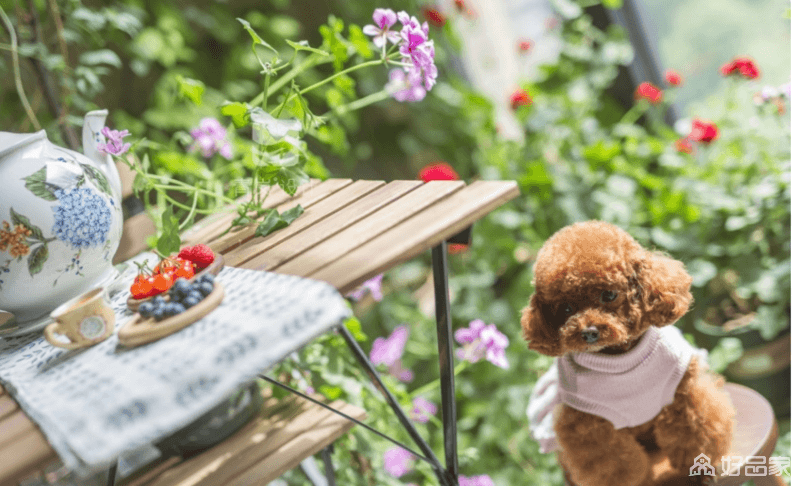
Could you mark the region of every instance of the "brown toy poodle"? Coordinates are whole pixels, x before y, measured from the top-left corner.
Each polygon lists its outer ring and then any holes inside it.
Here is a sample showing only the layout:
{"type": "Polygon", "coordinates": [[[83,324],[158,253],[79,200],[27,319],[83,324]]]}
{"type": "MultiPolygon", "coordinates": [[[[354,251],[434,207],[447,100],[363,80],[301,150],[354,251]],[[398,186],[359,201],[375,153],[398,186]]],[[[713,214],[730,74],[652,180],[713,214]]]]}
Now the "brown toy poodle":
{"type": "Polygon", "coordinates": [[[691,347],[676,328],[669,326],[685,314],[693,300],[690,292],[691,280],[682,263],[663,254],[647,251],[624,231],[613,225],[596,220],[567,226],[553,235],[540,250],[534,267],[536,291],[522,315],[521,325],[530,349],[558,358],[551,369],[537,383],[529,410],[533,429],[549,425],[552,434],[551,448],[540,440],[543,452],[560,449],[560,459],[572,482],[579,486],[641,486],[653,484],[651,461],[655,451],[668,456],[675,475],[700,484],[700,476],[688,477],[698,455],[703,454],[716,466],[731,445],[734,412],[729,398],[722,388],[722,379],[708,371],[703,352],[691,347]]]}

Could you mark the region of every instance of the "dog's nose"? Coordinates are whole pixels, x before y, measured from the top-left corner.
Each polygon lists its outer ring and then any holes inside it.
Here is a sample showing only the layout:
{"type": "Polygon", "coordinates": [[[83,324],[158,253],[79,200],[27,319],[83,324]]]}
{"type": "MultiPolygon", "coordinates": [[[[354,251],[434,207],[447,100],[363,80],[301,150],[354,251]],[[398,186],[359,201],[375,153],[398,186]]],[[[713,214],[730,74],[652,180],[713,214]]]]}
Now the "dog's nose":
{"type": "Polygon", "coordinates": [[[582,337],[588,344],[592,344],[598,341],[599,337],[599,331],[595,326],[591,326],[581,331],[582,337]]]}

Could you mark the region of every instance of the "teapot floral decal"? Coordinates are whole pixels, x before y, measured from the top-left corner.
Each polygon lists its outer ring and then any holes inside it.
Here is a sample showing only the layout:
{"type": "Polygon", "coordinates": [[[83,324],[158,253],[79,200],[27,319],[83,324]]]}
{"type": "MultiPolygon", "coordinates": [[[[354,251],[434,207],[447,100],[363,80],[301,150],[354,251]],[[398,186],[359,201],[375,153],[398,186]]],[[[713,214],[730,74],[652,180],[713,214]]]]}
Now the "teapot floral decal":
{"type": "MultiPolygon", "coordinates": [[[[10,256],[20,260],[26,256],[29,275],[33,276],[41,271],[49,256],[48,244],[56,240],[62,241],[77,251],[68,265],[62,269],[62,273],[74,271],[76,275],[82,276],[81,249],[103,245],[106,261],[109,257],[111,242],[109,235],[112,219],[111,212],[115,205],[111,188],[104,174],[90,165],[80,163],[68,154],[57,158],[58,163],[48,163],[29,176],[24,178],[26,188],[37,197],[49,201],[57,201],[58,205],[52,206],[54,222],[51,232],[53,236],[47,238],[41,228],[31,223],[29,218],[10,208],[11,222],[3,221],[0,231],[0,251],[8,251],[10,256]],[[97,190],[86,186],[89,180],[97,190]],[[100,192],[108,196],[103,197],[100,192]]],[[[0,267],[0,273],[7,271],[11,259],[0,267]]]]}
{"type": "Polygon", "coordinates": [[[105,110],[88,113],[84,124],[83,143],[84,155],[49,143],[44,131],[31,134],[0,133],[0,172],[6,184],[0,196],[0,309],[13,314],[22,325],[48,315],[59,304],[110,278],[115,274],[112,259],[122,235],[121,189],[116,168],[108,153],[114,151],[114,138],[107,144],[103,128],[106,114],[105,110]]]}

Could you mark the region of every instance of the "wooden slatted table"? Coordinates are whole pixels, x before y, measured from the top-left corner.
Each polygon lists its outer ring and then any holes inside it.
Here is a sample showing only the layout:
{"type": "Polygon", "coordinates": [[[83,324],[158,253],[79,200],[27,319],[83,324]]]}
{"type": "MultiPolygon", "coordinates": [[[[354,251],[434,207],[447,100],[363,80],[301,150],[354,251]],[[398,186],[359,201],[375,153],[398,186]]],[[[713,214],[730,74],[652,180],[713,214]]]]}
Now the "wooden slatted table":
{"type": "MultiPolygon", "coordinates": [[[[236,213],[218,213],[201,221],[182,236],[185,244],[205,243],[224,255],[226,265],[289,274],[327,281],[345,295],[370,278],[418,255],[464,230],[482,217],[519,194],[518,185],[512,181],[479,181],[468,184],[462,181],[435,181],[424,183],[417,181],[353,181],[349,179],[330,179],[322,182],[312,181],[300,187],[294,197],[274,188],[265,200],[265,205],[283,211],[301,203],[306,211],[288,227],[265,237],[255,237],[256,224],[226,232],[236,213]]],[[[265,484],[334,440],[348,429],[352,423],[328,411],[296,399],[268,400],[261,415],[227,440],[190,460],[170,459],[126,482],[132,485],[265,484]],[[279,409],[287,413],[274,414],[279,409]]],[[[38,428],[28,419],[9,395],[0,387],[0,486],[12,485],[58,458],[38,428]]],[[[334,407],[357,418],[366,416],[364,411],[343,403],[334,403],[334,407]]]]}

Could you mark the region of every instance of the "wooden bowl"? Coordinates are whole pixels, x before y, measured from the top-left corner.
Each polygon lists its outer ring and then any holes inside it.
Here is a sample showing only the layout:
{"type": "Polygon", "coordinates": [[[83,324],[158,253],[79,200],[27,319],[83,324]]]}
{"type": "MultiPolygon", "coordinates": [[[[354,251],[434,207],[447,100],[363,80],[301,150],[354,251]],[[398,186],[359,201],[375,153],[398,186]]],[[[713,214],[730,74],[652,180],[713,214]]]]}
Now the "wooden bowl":
{"type": "Polygon", "coordinates": [[[137,313],[119,330],[118,335],[119,343],[127,347],[134,347],[158,340],[188,326],[208,314],[222,302],[224,295],[224,288],[221,283],[215,282],[213,291],[200,302],[177,315],[158,321],[153,318],[144,318],[137,313]]]}
{"type": "MultiPolygon", "coordinates": [[[[203,275],[209,273],[217,276],[224,266],[224,258],[221,254],[214,252],[215,257],[213,262],[189,279],[190,282],[203,275]]],[[[136,299],[130,296],[127,301],[127,307],[134,312],[138,311],[139,305],[144,302],[150,301],[156,296],[161,295],[167,302],[169,299],[168,290],[161,293],[142,299],[136,299]]]]}

